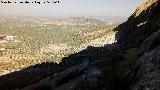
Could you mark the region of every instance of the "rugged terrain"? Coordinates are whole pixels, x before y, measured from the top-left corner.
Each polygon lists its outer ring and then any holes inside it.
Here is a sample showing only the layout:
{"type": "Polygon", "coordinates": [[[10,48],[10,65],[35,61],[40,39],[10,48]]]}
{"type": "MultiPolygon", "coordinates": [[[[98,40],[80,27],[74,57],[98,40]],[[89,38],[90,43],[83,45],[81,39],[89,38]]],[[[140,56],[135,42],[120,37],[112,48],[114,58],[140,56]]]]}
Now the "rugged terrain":
{"type": "MultiPolygon", "coordinates": [[[[22,70],[5,75],[0,77],[0,86],[2,90],[9,90],[13,89],[20,90],[160,90],[160,10],[159,12],[160,6],[160,0],[149,0],[140,6],[128,20],[113,30],[117,33],[115,39],[106,39],[106,41],[113,40],[112,43],[107,43],[102,47],[98,47],[88,46],[87,49],[81,51],[71,55],[63,58],[61,63],[57,64],[53,63],[45,63],[34,65],[22,70]]],[[[90,44],[94,43],[92,40],[90,44]]]]}
{"type": "Polygon", "coordinates": [[[89,45],[97,47],[100,46],[107,44],[109,39],[110,43],[114,42],[115,33],[111,31],[117,26],[113,23],[112,25],[107,25],[107,22],[103,22],[99,20],[94,19],[85,17],[78,17],[55,19],[46,19],[43,17],[37,17],[31,16],[33,17],[25,16],[20,17],[12,16],[5,16],[1,17],[0,15],[0,70],[0,75],[2,75],[10,73],[31,66],[42,63],[43,62],[55,62],[59,63],[63,57],[65,57],[69,55],[80,51],[87,48],[89,45]],[[112,37],[109,36],[104,33],[113,33],[112,37]]]}

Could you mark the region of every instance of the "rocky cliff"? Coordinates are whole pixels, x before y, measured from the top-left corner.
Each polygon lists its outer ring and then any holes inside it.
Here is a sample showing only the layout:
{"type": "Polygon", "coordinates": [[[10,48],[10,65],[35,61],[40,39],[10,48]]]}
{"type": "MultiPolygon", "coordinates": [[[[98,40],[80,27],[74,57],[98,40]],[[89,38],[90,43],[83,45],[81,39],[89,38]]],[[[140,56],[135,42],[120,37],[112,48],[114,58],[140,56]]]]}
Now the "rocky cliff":
{"type": "Polygon", "coordinates": [[[143,4],[139,7],[137,9],[129,18],[126,22],[118,26],[117,29],[119,32],[117,33],[117,37],[119,44],[123,45],[127,47],[140,47],[141,43],[154,32],[156,32],[159,28],[159,23],[160,19],[159,21],[160,14],[159,10],[160,6],[159,0],[148,0],[147,2],[143,4]]]}
{"type": "Polygon", "coordinates": [[[158,63],[160,59],[159,55],[160,55],[160,11],[160,1],[158,0],[148,0],[147,2],[138,7],[134,14],[128,19],[128,21],[120,25],[119,26],[117,29],[119,31],[117,34],[118,43],[123,50],[132,48],[136,48],[139,49],[139,58],[134,71],[132,74],[133,74],[131,81],[130,79],[131,84],[129,89],[132,90],[160,90],[160,67],[159,69],[160,64],[158,63]]]}
{"type": "Polygon", "coordinates": [[[114,29],[117,33],[116,34],[116,38],[117,42],[107,45],[103,47],[93,47],[91,46],[84,50],[64,58],[60,64],[50,63],[43,63],[39,65],[32,66],[20,71],[15,72],[4,76],[0,77],[0,86],[2,90],[45,90],[160,90],[160,0],[148,0],[147,2],[138,7],[134,14],[130,16],[128,20],[114,29]]]}

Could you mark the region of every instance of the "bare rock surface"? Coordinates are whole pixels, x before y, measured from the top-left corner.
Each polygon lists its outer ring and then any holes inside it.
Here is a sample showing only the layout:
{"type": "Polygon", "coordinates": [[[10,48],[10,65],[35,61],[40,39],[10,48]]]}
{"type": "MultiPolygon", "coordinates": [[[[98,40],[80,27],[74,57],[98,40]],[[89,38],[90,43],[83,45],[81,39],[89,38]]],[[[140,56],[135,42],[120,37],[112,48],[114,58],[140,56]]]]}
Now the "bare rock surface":
{"type": "MultiPolygon", "coordinates": [[[[149,0],[140,6],[127,21],[120,25],[110,34],[106,34],[106,36],[102,37],[90,42],[87,48],[81,51],[71,55],[63,58],[61,63],[58,64],[54,63],[44,63],[26,68],[26,69],[8,74],[0,77],[0,88],[3,90],[160,90],[160,0],[149,0]],[[106,39],[106,45],[99,47],[94,47],[93,43],[94,44],[105,42],[106,39]]],[[[54,46],[50,46],[48,49],[50,50],[54,46]]]]}

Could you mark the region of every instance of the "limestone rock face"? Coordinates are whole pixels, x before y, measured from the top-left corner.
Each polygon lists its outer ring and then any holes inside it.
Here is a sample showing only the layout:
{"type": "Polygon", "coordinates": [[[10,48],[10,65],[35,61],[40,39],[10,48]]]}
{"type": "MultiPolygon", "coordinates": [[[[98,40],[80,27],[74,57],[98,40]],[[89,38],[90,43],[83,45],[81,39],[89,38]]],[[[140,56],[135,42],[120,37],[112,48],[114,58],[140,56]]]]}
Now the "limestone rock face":
{"type": "Polygon", "coordinates": [[[137,9],[133,15],[129,17],[129,19],[125,22],[117,27],[116,30],[118,31],[117,35],[117,39],[118,43],[124,46],[125,47],[140,47],[142,42],[154,32],[158,31],[160,22],[160,14],[159,10],[160,6],[160,1],[158,0],[150,0],[148,1],[137,9]]]}
{"type": "Polygon", "coordinates": [[[132,76],[131,74],[132,79],[130,81],[129,90],[160,90],[160,66],[159,62],[160,58],[160,0],[148,0],[147,2],[141,5],[137,9],[129,18],[128,21],[127,21],[122,24],[118,26],[116,30],[118,30],[117,37],[117,41],[122,51],[123,50],[127,50],[131,48],[135,48],[139,49],[139,53],[138,57],[139,57],[136,67],[132,73],[132,76]]]}
{"type": "Polygon", "coordinates": [[[136,67],[132,73],[133,75],[131,80],[129,81],[131,82],[129,90],[160,90],[160,66],[159,62],[160,58],[160,14],[160,10],[159,12],[160,6],[160,1],[158,0],[148,0],[147,2],[138,7],[134,14],[128,19],[128,21],[122,24],[117,28],[119,32],[117,33],[117,37],[119,45],[124,49],[134,48],[138,48],[139,50],[139,58],[140,58],[137,63],[136,67]]]}
{"type": "Polygon", "coordinates": [[[160,45],[160,30],[154,33],[149,37],[145,40],[144,41],[141,46],[140,49],[140,50],[142,53],[148,51],[149,51],[155,48],[159,45],[160,45]]]}
{"type": "MultiPolygon", "coordinates": [[[[117,27],[110,35],[109,33],[109,38],[105,36],[93,41],[89,43],[88,48],[76,53],[62,59],[62,62],[58,64],[52,63],[45,63],[29,67],[21,71],[15,72],[5,76],[0,77],[0,88],[4,90],[160,90],[160,0],[148,0],[147,2],[138,7],[134,14],[125,22],[117,27]],[[95,43],[95,45],[99,45],[99,43],[109,44],[111,45],[105,45],[102,47],[93,47],[95,43]],[[116,32],[116,37],[114,36],[116,32]]],[[[46,50],[52,51],[52,47],[46,50]]]]}
{"type": "Polygon", "coordinates": [[[137,8],[135,12],[132,16],[136,17],[140,15],[141,12],[142,14],[142,12],[147,10],[149,6],[150,7],[153,3],[155,3],[159,0],[148,0],[148,1],[142,4],[137,8]]]}
{"type": "Polygon", "coordinates": [[[96,47],[100,47],[104,46],[108,44],[111,44],[116,43],[115,36],[117,32],[113,32],[115,31],[111,32],[110,32],[105,35],[105,36],[92,40],[88,43],[80,45],[80,50],[77,51],[80,51],[87,48],[89,46],[96,47]]]}
{"type": "Polygon", "coordinates": [[[134,79],[132,80],[132,84],[130,89],[133,90],[160,90],[160,76],[159,78],[160,74],[160,45],[158,46],[153,50],[152,50],[149,52],[144,53],[144,54],[140,59],[138,63],[137,68],[138,68],[135,74],[135,77],[133,77],[134,79]]]}

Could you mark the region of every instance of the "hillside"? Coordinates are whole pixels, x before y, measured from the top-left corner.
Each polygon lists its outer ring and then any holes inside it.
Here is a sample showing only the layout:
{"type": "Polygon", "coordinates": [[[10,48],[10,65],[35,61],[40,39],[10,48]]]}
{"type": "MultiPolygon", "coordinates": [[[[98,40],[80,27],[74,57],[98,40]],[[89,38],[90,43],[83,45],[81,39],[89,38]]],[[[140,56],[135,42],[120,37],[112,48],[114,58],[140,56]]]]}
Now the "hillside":
{"type": "Polygon", "coordinates": [[[93,39],[87,42],[80,45],[88,45],[83,50],[62,58],[62,60],[59,64],[55,63],[48,62],[35,65],[29,67],[0,77],[0,85],[1,89],[6,90],[16,89],[17,90],[160,90],[160,46],[160,0],[148,0],[147,2],[138,7],[136,11],[128,18],[128,20],[112,30],[105,30],[105,29],[97,31],[88,32],[82,33],[87,37],[93,39]],[[98,41],[104,45],[98,47],[96,43],[98,41]],[[102,43],[101,42],[106,42],[102,43]]]}
{"type": "Polygon", "coordinates": [[[159,73],[160,67],[159,69],[160,64],[158,63],[160,59],[159,55],[160,55],[159,51],[160,49],[160,37],[159,31],[160,29],[160,10],[159,12],[160,6],[160,1],[158,0],[148,0],[147,2],[138,7],[136,11],[128,20],[128,21],[120,25],[119,25],[117,34],[118,42],[120,45],[124,50],[132,48],[138,48],[139,50],[139,58],[132,76],[130,88],[132,90],[148,90],[146,89],[153,90],[159,90],[160,88],[160,82],[159,84],[160,77],[159,79],[160,71],[159,73]]]}
{"type": "MultiPolygon", "coordinates": [[[[87,48],[90,44],[86,44],[92,41],[94,43],[95,39],[103,37],[105,34],[105,32],[111,32],[116,27],[115,23],[114,25],[108,25],[105,23],[94,19],[82,17],[63,18],[61,19],[48,19],[40,17],[28,17],[4,16],[5,17],[0,17],[1,21],[2,21],[0,25],[0,75],[2,75],[10,73],[16,71],[18,71],[29,66],[42,63],[45,62],[54,62],[59,63],[63,57],[65,57],[69,55],[80,51],[87,48]],[[85,34],[88,33],[92,33],[95,31],[99,32],[104,31],[101,33],[97,33],[93,35],[86,36],[85,34]]],[[[100,43],[99,45],[93,45],[96,46],[101,46],[101,45],[104,41],[103,39],[101,42],[97,42],[97,44],[100,43]]]]}

